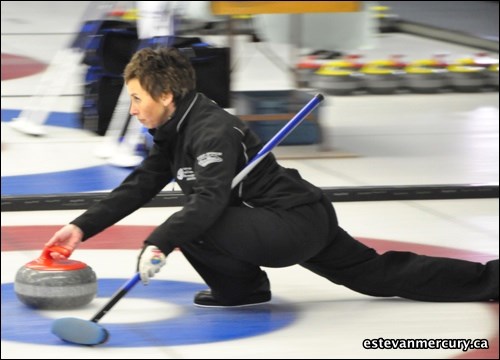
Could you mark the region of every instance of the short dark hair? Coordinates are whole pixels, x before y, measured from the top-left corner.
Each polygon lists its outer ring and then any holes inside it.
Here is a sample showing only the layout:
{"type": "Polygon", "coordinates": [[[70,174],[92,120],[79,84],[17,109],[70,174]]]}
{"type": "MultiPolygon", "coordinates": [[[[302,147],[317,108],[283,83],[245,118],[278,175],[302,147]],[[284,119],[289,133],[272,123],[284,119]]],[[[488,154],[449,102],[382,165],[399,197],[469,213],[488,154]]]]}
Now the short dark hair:
{"type": "Polygon", "coordinates": [[[125,83],[133,79],[138,79],[142,88],[147,91],[153,99],[158,100],[163,93],[172,92],[176,102],[181,99],[188,93],[196,88],[196,78],[195,71],[188,58],[175,48],[159,47],[155,49],[148,47],[137,51],[127,65],[124,72],[124,77],[125,83]]]}

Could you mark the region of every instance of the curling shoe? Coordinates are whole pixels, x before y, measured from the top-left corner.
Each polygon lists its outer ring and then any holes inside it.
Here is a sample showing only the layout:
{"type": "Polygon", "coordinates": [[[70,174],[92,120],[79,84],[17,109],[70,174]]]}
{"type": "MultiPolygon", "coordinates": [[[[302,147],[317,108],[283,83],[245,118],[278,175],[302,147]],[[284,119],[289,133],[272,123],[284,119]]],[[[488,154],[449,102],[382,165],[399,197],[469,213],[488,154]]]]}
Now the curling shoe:
{"type": "Polygon", "coordinates": [[[202,307],[224,308],[237,307],[242,307],[256,305],[266,303],[271,300],[271,291],[259,291],[252,294],[240,301],[235,303],[225,303],[221,302],[214,297],[211,290],[204,290],[199,292],[195,295],[194,302],[195,306],[202,307]]]}

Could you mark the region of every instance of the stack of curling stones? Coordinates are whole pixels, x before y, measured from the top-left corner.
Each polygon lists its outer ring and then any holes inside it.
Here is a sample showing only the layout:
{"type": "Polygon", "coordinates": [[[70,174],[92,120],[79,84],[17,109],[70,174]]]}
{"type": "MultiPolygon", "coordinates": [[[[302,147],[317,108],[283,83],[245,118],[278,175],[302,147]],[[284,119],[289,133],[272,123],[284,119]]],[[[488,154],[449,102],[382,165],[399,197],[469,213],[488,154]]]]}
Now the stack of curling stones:
{"type": "Polygon", "coordinates": [[[297,64],[298,84],[302,86],[307,86],[321,90],[333,95],[350,95],[362,93],[387,94],[395,94],[400,92],[431,93],[440,93],[449,91],[468,92],[498,91],[499,73],[499,60],[484,53],[478,53],[471,57],[460,58],[449,62],[445,61],[444,54],[436,54],[432,58],[415,60],[408,63],[402,61],[402,55],[393,55],[386,59],[373,60],[363,63],[357,61],[358,55],[349,55],[330,61],[320,61],[315,58],[305,58],[297,64]]]}
{"type": "Polygon", "coordinates": [[[95,298],[97,291],[97,285],[96,276],[93,270],[83,262],[65,259],[63,260],[53,259],[50,254],[56,252],[67,257],[72,253],[64,247],[56,246],[44,248],[40,257],[26,264],[17,271],[15,279],[14,289],[17,296],[20,301],[30,307],[37,309],[58,310],[78,308],[89,303],[95,298]]]}

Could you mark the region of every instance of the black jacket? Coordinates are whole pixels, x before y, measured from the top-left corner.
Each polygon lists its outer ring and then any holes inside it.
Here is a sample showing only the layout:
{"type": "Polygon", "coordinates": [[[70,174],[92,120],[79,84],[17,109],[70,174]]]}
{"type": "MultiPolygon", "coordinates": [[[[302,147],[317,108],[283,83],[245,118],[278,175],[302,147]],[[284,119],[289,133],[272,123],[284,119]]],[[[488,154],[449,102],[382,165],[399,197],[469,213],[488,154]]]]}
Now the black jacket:
{"type": "Polygon", "coordinates": [[[185,205],[154,230],[145,241],[158,247],[166,254],[186,242],[195,240],[212,226],[228,206],[238,206],[261,207],[285,209],[318,201],[321,197],[321,190],[302,179],[296,170],[286,169],[279,165],[272,153],[268,154],[235,189],[231,190],[231,181],[245,165],[261,148],[261,143],[255,134],[239,118],[228,113],[202,94],[193,92],[177,104],[177,109],[172,119],[157,129],[150,131],[153,136],[154,144],[148,157],[114,190],[105,199],[89,208],[86,212],[71,222],[83,230],[85,240],[115,223],[147,203],[174,178],[187,198],[185,205]]]}

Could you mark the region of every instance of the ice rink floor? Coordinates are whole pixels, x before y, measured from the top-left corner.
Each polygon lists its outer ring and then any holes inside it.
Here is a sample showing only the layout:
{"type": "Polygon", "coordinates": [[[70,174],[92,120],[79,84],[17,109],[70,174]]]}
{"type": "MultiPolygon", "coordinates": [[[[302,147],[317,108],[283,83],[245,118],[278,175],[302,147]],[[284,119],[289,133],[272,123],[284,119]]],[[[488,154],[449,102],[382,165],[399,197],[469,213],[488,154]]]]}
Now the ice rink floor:
{"type": "MultiPolygon", "coordinates": [[[[84,210],[20,211],[2,211],[1,236],[1,354],[4,359],[81,358],[450,358],[456,359],[499,358],[499,303],[426,303],[394,298],[372,298],[331,283],[298,266],[280,269],[265,269],[272,283],[273,299],[269,304],[239,309],[203,309],[192,306],[193,294],[206,287],[178,250],[168,257],[167,264],[148,287],[137,284],[99,323],[111,333],[110,341],[96,348],[66,344],[49,332],[54,319],[70,316],[89,320],[134,273],[136,259],[144,237],[179,207],[141,209],[81,246],[72,258],[84,262],[96,272],[98,279],[98,295],[89,305],[77,310],[40,311],[25,307],[17,298],[13,288],[16,271],[40,255],[43,245],[54,232],[84,210]],[[382,339],[391,344],[419,339],[426,341],[464,340],[488,349],[367,349],[367,344],[381,343],[382,339]]],[[[275,152],[284,166],[298,169],[303,177],[321,187],[343,187],[448,184],[498,184],[499,144],[499,92],[425,94],[405,94],[393,95],[328,96],[321,110],[321,124],[327,153],[313,147],[281,147],[275,152]],[[308,153],[307,159],[289,154],[308,153]]],[[[82,11],[88,2],[54,3],[2,1],[2,103],[1,142],[2,196],[38,195],[107,191],[119,184],[129,170],[111,166],[94,154],[103,141],[101,137],[73,126],[81,101],[81,68],[75,64],[63,93],[51,101],[51,117],[44,137],[32,137],[15,131],[8,124],[26,105],[40,83],[44,73],[27,73],[22,62],[6,55],[20,56],[38,64],[50,64],[58,50],[64,48],[73,35],[80,17],[67,15],[82,11]]],[[[355,237],[380,251],[407,250],[429,255],[454,257],[483,262],[499,257],[499,215],[498,198],[475,199],[347,202],[335,203],[341,226],[355,237]]],[[[241,43],[235,53],[240,60],[232,81],[233,88],[239,90],[282,90],[293,86],[289,74],[279,69],[252,43],[241,43]]],[[[362,51],[368,59],[404,51],[409,58],[424,57],[439,51],[458,56],[475,53],[478,49],[397,33],[380,35],[376,48],[362,51]]],[[[278,54],[283,54],[281,44],[273,44],[278,54]]]]}

